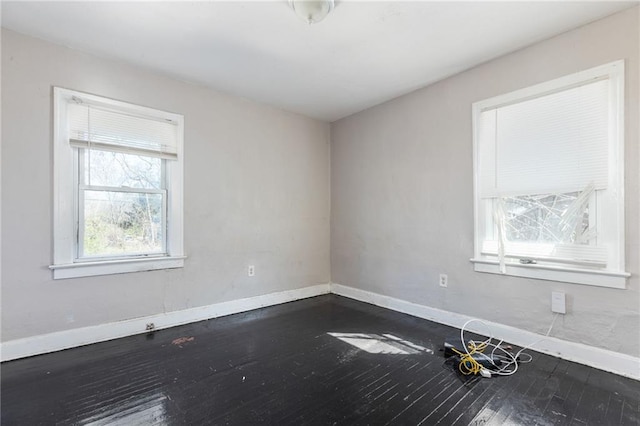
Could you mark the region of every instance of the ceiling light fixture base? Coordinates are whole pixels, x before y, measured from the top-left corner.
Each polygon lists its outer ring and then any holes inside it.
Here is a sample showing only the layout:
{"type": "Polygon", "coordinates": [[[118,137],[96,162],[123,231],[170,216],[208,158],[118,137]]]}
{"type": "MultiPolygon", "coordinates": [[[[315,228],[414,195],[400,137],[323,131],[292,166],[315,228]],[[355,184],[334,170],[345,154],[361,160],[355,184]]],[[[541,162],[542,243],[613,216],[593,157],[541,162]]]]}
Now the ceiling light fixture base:
{"type": "Polygon", "coordinates": [[[301,19],[310,25],[321,21],[334,9],[334,0],[289,0],[289,5],[301,19]]]}

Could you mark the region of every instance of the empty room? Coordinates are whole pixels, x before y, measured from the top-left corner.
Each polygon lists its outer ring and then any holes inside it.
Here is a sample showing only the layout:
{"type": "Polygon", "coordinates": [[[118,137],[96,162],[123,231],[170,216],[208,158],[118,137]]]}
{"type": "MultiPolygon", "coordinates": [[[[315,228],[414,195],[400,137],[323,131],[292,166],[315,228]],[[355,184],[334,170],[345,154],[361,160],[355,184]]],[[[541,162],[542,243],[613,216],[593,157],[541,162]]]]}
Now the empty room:
{"type": "Polygon", "coordinates": [[[636,1],[525,1],[511,2],[303,0],[177,2],[1,1],[1,255],[0,423],[8,425],[640,425],[640,3],[636,1]]]}

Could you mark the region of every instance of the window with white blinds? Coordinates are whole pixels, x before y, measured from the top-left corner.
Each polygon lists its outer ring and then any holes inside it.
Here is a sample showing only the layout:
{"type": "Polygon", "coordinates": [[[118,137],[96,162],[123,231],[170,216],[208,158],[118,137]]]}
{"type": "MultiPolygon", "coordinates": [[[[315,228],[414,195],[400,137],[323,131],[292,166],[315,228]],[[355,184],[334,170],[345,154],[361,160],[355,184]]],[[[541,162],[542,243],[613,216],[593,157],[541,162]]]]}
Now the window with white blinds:
{"type": "Polygon", "coordinates": [[[50,266],[56,279],[183,267],[184,262],[183,243],[183,154],[183,116],[176,114],[61,88],[54,88],[54,264],[50,266]]]}
{"type": "Polygon", "coordinates": [[[475,209],[475,268],[479,271],[623,288],[628,275],[624,270],[623,127],[624,62],[619,61],[473,104],[474,136],[475,209]]]}

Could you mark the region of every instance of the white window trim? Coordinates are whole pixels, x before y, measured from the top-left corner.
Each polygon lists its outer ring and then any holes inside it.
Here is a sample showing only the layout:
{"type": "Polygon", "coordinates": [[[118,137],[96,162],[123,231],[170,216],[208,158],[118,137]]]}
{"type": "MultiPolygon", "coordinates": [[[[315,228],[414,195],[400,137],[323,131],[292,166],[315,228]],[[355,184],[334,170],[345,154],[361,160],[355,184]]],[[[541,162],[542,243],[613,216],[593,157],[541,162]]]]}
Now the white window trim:
{"type": "Polygon", "coordinates": [[[624,60],[619,60],[590,69],[481,101],[473,103],[472,108],[474,179],[474,256],[471,260],[475,271],[521,277],[572,283],[622,289],[626,289],[626,279],[631,275],[625,271],[625,231],[624,206],[624,60]],[[615,163],[615,167],[610,167],[611,199],[618,199],[620,203],[615,203],[616,216],[613,220],[618,243],[608,246],[615,252],[614,257],[617,262],[602,270],[555,265],[523,264],[510,260],[505,261],[505,271],[501,273],[499,261],[481,255],[483,236],[480,231],[483,227],[481,222],[486,219],[486,215],[480,211],[482,207],[478,195],[479,187],[478,176],[479,156],[477,143],[479,136],[479,118],[482,111],[541,96],[597,79],[609,78],[612,83],[611,90],[612,99],[610,108],[617,113],[617,120],[612,124],[610,136],[614,142],[610,146],[610,161],[615,163]]]}
{"type": "Polygon", "coordinates": [[[53,273],[53,279],[59,279],[135,272],[184,267],[185,257],[183,247],[183,136],[184,120],[182,115],[162,111],[61,88],[54,86],[53,118],[54,122],[53,209],[53,264],[49,266],[53,273]],[[92,261],[78,261],[77,256],[77,189],[78,185],[77,150],[70,145],[67,129],[66,105],[73,95],[85,100],[144,115],[164,118],[176,121],[178,128],[177,153],[178,159],[174,161],[167,161],[166,171],[168,178],[167,220],[168,224],[166,237],[167,255],[114,258],[92,261]]]}

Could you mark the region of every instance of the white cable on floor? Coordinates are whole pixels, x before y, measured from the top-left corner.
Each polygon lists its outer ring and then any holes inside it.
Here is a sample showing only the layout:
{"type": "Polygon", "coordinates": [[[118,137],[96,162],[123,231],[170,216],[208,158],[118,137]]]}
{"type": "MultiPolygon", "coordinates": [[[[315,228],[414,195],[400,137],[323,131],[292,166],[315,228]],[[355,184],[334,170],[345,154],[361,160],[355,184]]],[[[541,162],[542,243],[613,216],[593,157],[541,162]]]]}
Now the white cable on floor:
{"type": "Polygon", "coordinates": [[[476,374],[480,373],[485,377],[496,375],[508,376],[513,374],[517,371],[519,363],[524,363],[532,361],[532,356],[523,352],[547,338],[552,330],[558,315],[556,313],[544,338],[538,340],[524,347],[514,355],[502,347],[503,339],[496,344],[492,343],[494,339],[492,330],[486,323],[481,320],[475,319],[468,320],[462,327],[460,333],[460,339],[465,353],[460,353],[461,359],[459,366],[460,371],[464,374],[476,374]],[[467,343],[464,338],[465,329],[469,324],[477,321],[488,329],[488,339],[480,342],[471,340],[467,343]],[[489,372],[477,361],[472,356],[477,353],[482,353],[486,361],[490,362],[493,367],[489,372]],[[502,360],[498,366],[494,361],[494,357],[497,350],[499,355],[508,361],[502,360]],[[492,348],[490,356],[484,355],[484,350],[488,348],[492,348]],[[520,356],[528,356],[529,360],[519,360],[520,356]]]}

